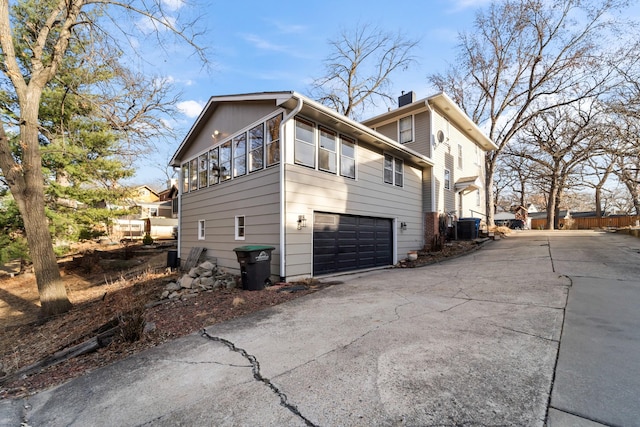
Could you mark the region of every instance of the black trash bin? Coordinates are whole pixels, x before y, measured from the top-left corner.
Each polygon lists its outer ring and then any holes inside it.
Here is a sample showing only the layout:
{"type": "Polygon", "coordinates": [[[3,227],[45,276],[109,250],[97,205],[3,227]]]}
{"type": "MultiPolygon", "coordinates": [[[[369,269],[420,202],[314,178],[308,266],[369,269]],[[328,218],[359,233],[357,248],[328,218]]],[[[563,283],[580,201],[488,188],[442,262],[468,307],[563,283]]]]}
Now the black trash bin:
{"type": "Polygon", "coordinates": [[[271,253],[275,248],[270,246],[252,245],[248,245],[233,249],[236,253],[238,261],[240,265],[243,289],[248,290],[262,290],[266,285],[271,283],[270,278],[271,253]]]}
{"type": "Polygon", "coordinates": [[[474,239],[478,237],[479,235],[479,230],[480,226],[481,218],[470,217],[466,217],[464,218],[460,218],[460,221],[473,221],[475,225],[475,234],[474,232],[471,238],[474,239]]]}
{"type": "Polygon", "coordinates": [[[177,250],[169,250],[167,253],[167,267],[173,269],[177,268],[179,265],[179,259],[177,255],[177,250]]]}
{"type": "Polygon", "coordinates": [[[472,240],[478,237],[478,231],[476,227],[476,221],[473,219],[461,219],[457,221],[457,238],[461,240],[472,240]]]}

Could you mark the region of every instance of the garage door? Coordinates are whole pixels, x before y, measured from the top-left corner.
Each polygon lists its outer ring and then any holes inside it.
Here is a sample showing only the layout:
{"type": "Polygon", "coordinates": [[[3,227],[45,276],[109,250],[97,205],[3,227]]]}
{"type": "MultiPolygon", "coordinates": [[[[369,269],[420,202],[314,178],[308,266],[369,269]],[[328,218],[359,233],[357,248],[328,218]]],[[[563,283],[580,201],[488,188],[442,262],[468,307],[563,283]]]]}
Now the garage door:
{"type": "Polygon", "coordinates": [[[313,241],[314,275],[348,271],[389,265],[393,263],[393,246],[392,219],[325,213],[315,213],[314,218],[313,241]]]}

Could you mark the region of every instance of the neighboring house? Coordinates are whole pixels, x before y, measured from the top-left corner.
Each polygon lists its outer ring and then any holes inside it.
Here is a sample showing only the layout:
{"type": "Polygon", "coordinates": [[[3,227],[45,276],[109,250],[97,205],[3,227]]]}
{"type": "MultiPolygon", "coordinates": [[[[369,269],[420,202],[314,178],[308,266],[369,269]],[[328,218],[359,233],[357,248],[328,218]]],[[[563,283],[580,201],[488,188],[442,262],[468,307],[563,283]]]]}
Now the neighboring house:
{"type": "Polygon", "coordinates": [[[169,182],[169,188],[166,189],[158,193],[158,196],[160,204],[160,211],[164,217],[171,218],[178,218],[178,204],[179,192],[176,179],[171,179],[169,182]]]}
{"type": "Polygon", "coordinates": [[[273,92],[212,97],[173,156],[171,165],[180,169],[179,255],[184,261],[192,247],[204,247],[223,269],[240,270],[233,248],[249,244],[273,246],[271,273],[282,281],[390,265],[405,257],[408,251],[421,248],[438,234],[439,215],[454,212],[461,216],[484,215],[484,152],[497,148],[464,113],[443,93],[413,103],[412,94],[401,97],[407,104],[360,124],[296,92],[273,92]]]}
{"type": "Polygon", "coordinates": [[[133,190],[132,195],[127,201],[128,206],[121,206],[112,208],[127,208],[140,207],[140,213],[135,215],[128,215],[113,220],[114,224],[112,233],[116,238],[135,239],[141,238],[148,233],[155,239],[173,239],[177,233],[177,206],[178,190],[175,179],[169,182],[169,188],[158,193],[146,185],[140,186],[133,190]]]}

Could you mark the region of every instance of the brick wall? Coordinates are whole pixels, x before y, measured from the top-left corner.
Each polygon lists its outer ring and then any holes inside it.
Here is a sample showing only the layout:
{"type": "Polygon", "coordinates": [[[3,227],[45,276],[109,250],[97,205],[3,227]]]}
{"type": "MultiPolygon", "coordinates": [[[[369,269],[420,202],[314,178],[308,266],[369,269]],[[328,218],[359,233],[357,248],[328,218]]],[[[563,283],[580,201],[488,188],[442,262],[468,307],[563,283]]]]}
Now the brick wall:
{"type": "Polygon", "coordinates": [[[430,250],[435,236],[439,234],[439,216],[438,212],[425,212],[424,217],[424,233],[425,249],[430,250]]]}

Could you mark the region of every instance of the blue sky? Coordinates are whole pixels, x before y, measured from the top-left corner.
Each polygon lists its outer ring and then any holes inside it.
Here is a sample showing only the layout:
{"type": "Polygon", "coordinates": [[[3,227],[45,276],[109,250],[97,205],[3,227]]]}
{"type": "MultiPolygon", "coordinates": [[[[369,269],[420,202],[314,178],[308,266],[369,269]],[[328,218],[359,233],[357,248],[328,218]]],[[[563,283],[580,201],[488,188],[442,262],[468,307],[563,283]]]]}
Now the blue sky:
{"type": "MultiPolygon", "coordinates": [[[[489,4],[489,0],[435,0],[382,2],[376,0],[362,1],[358,0],[290,1],[219,0],[208,2],[206,8],[193,9],[179,0],[163,0],[171,14],[189,16],[200,15],[206,30],[197,41],[205,48],[212,65],[207,68],[183,44],[167,54],[150,51],[146,68],[169,78],[181,93],[178,113],[171,124],[177,136],[175,141],[158,143],[158,149],[152,160],[145,159],[132,183],[157,185],[165,178],[159,166],[165,165],[210,97],[219,95],[268,91],[293,90],[306,94],[312,79],[322,75],[322,61],[330,52],[329,39],[336,38],[342,29],[351,29],[360,24],[368,24],[393,33],[400,31],[408,38],[419,40],[420,44],[414,53],[418,60],[414,66],[393,76],[393,92],[398,95],[403,91],[413,90],[419,100],[436,92],[428,86],[427,75],[446,71],[447,64],[454,62],[458,32],[472,27],[475,11],[489,4]]],[[[377,114],[381,111],[370,111],[365,117],[377,114]]]]}

